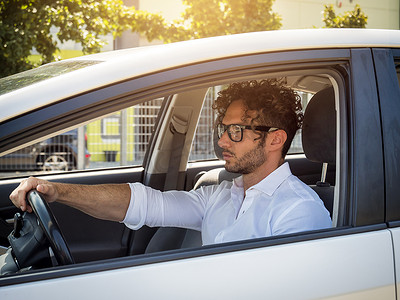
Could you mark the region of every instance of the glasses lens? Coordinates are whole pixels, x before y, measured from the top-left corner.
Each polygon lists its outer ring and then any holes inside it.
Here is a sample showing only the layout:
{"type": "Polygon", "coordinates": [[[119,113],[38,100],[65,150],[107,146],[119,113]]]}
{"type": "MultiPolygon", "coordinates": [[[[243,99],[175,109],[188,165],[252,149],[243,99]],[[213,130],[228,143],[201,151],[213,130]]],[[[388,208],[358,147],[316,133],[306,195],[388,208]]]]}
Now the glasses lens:
{"type": "Polygon", "coordinates": [[[230,125],[217,124],[217,132],[218,138],[221,138],[226,130],[228,131],[228,135],[231,140],[235,142],[240,142],[242,139],[243,130],[240,125],[234,125],[236,124],[230,125]]]}
{"type": "Polygon", "coordinates": [[[237,142],[242,140],[242,128],[238,125],[230,125],[228,129],[228,133],[231,140],[237,142]]]}
{"type": "Polygon", "coordinates": [[[217,127],[217,132],[218,138],[221,138],[226,129],[225,130],[225,126],[222,124],[218,124],[217,127]]]}

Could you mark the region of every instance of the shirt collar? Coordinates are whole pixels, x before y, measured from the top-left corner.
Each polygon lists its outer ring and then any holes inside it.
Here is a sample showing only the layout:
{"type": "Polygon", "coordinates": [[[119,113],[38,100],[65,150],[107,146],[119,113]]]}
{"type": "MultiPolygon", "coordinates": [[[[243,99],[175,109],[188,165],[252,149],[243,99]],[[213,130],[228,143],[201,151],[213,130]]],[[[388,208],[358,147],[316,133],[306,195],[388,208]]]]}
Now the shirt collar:
{"type": "MultiPolygon", "coordinates": [[[[286,162],[276,169],[270,174],[258,183],[253,186],[249,188],[249,190],[254,189],[258,190],[270,196],[272,196],[275,191],[281,184],[284,181],[291,175],[292,175],[289,164],[286,162]]],[[[234,179],[233,181],[235,189],[239,189],[239,188],[243,189],[243,180],[242,176],[234,179]]]]}
{"type": "Polygon", "coordinates": [[[233,179],[233,184],[231,188],[231,193],[240,195],[238,194],[244,195],[243,180],[243,179],[242,175],[238,177],[233,179]]]}

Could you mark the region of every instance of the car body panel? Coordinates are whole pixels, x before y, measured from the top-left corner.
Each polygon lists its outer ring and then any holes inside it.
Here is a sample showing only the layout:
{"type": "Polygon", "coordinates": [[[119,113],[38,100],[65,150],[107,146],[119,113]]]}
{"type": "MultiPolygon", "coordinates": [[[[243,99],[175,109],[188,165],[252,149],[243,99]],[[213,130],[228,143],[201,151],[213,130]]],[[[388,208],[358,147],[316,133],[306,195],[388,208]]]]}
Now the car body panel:
{"type": "Polygon", "coordinates": [[[56,294],[58,299],[85,298],[107,299],[133,297],[151,299],[205,299],[217,297],[221,299],[237,299],[241,298],[260,299],[345,299],[395,299],[392,245],[390,231],[383,230],[374,232],[273,246],[186,259],[179,261],[174,260],[129,268],[114,269],[108,271],[48,280],[45,284],[40,281],[0,288],[0,296],[5,299],[22,297],[28,289],[32,298],[53,299],[56,294]],[[287,282],[284,287],[281,282],[287,282]]]}
{"type": "Polygon", "coordinates": [[[400,224],[396,224],[396,228],[391,228],[390,231],[392,235],[394,252],[395,268],[396,284],[397,294],[397,298],[399,298],[400,294],[399,288],[400,288],[400,238],[400,224]]]}

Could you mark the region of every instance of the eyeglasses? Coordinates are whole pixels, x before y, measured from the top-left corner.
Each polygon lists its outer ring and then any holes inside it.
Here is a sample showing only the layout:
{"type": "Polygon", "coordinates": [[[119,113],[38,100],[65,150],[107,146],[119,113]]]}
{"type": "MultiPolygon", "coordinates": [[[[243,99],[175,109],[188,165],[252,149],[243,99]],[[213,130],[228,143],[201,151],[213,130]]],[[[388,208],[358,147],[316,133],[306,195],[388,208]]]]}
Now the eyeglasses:
{"type": "Polygon", "coordinates": [[[279,129],[275,128],[266,126],[255,126],[253,127],[249,125],[229,124],[231,125],[218,124],[217,127],[217,132],[218,138],[221,138],[225,131],[229,132],[228,133],[229,138],[234,142],[238,142],[242,141],[243,137],[243,130],[246,129],[253,129],[259,131],[267,132],[271,132],[279,129]]]}

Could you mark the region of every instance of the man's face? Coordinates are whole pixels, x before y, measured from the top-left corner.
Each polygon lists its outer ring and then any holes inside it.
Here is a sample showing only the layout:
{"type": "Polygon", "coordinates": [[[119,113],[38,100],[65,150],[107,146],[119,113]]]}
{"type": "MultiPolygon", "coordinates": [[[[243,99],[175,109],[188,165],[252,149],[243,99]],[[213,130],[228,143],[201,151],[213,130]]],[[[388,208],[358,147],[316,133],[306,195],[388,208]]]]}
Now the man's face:
{"type": "MultiPolygon", "coordinates": [[[[255,133],[251,130],[245,129],[243,132],[243,139],[239,142],[235,142],[230,139],[227,132],[222,135],[217,144],[223,149],[223,158],[226,162],[225,169],[230,172],[245,174],[252,173],[266,161],[265,145],[265,141],[262,139],[255,133]]],[[[242,100],[236,100],[230,104],[222,121],[224,125],[238,124],[241,125],[250,125],[250,118],[244,118],[245,107],[242,100]]],[[[251,116],[253,112],[249,111],[247,113],[251,116]]]]}

